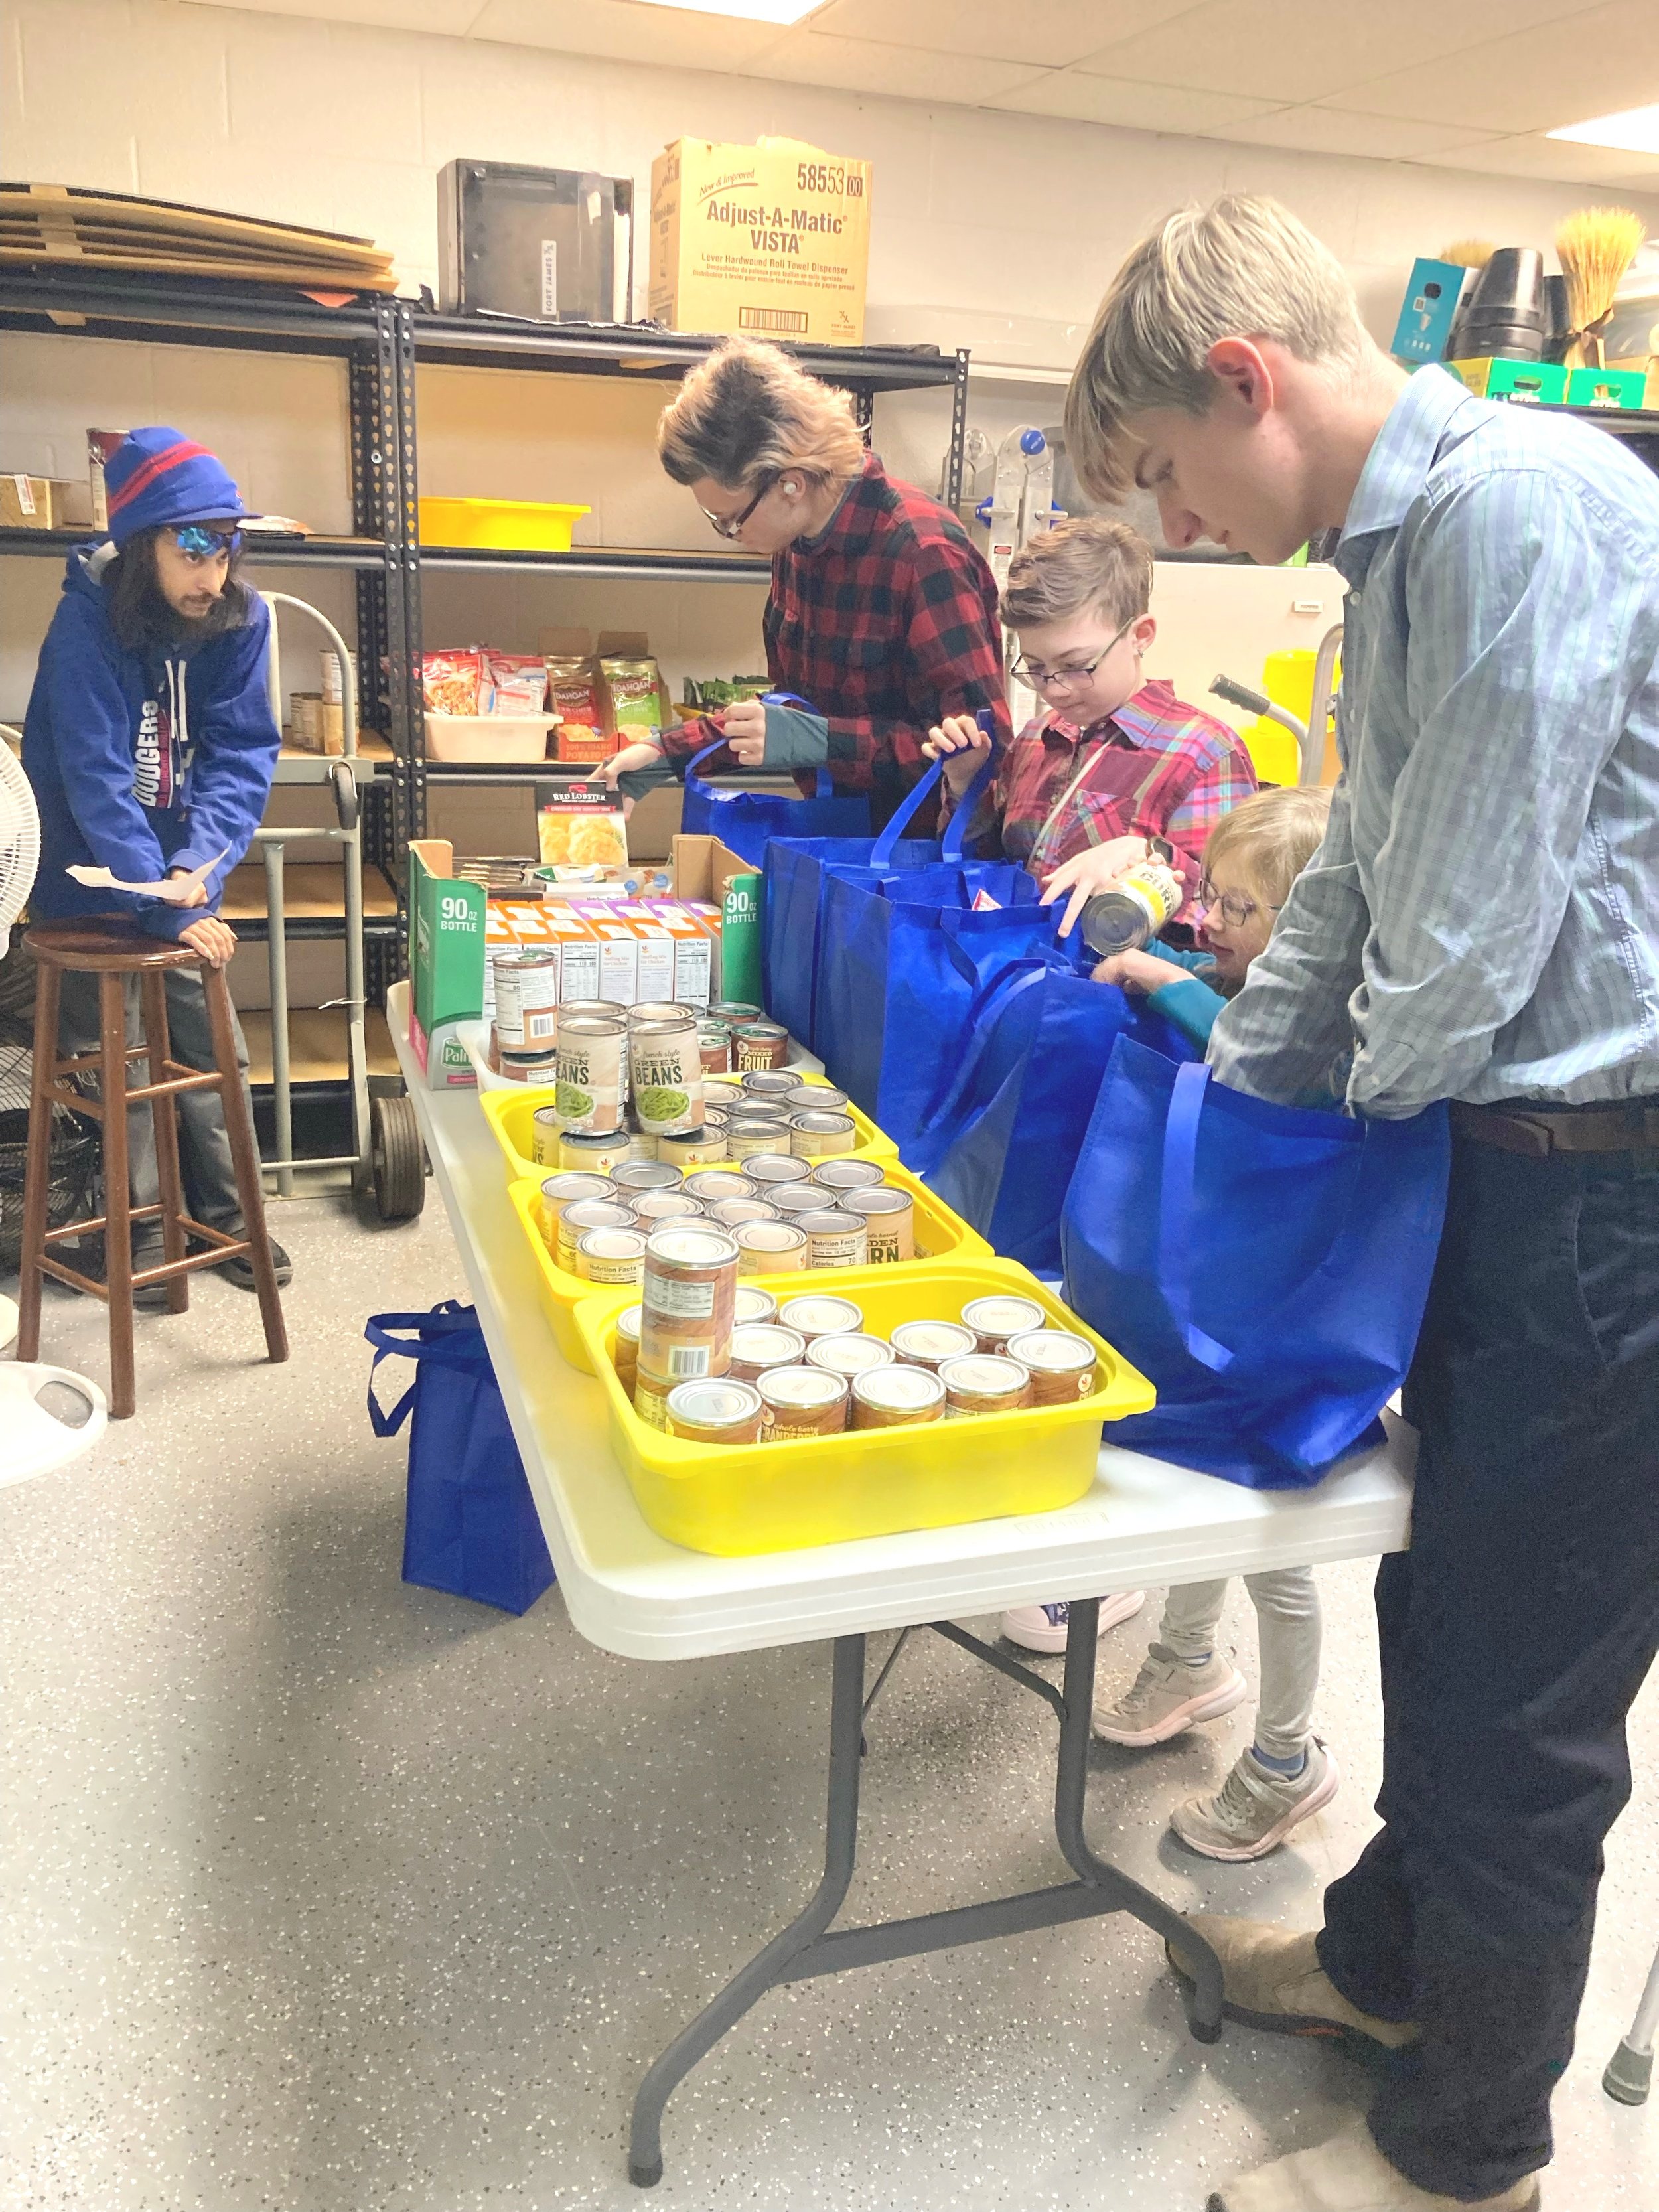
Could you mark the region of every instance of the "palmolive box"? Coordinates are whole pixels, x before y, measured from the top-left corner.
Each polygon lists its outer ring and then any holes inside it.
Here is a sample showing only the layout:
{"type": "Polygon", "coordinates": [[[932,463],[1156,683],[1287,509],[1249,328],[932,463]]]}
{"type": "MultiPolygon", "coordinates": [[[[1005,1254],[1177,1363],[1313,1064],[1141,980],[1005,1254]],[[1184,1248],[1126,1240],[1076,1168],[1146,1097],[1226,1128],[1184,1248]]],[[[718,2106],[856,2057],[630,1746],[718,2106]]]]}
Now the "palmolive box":
{"type": "Polygon", "coordinates": [[[454,877],[453,848],[447,840],[412,840],[409,848],[410,931],[408,952],[412,997],[411,1044],[429,1088],[471,1087],[477,1083],[472,1066],[457,1032],[459,1022],[481,1018],[483,1005],[487,903],[482,885],[454,877]]]}
{"type": "Polygon", "coordinates": [[[856,346],[863,343],[871,197],[871,166],[790,139],[763,138],[750,147],[684,137],[666,148],[653,164],[648,313],[675,329],[856,346]]]}

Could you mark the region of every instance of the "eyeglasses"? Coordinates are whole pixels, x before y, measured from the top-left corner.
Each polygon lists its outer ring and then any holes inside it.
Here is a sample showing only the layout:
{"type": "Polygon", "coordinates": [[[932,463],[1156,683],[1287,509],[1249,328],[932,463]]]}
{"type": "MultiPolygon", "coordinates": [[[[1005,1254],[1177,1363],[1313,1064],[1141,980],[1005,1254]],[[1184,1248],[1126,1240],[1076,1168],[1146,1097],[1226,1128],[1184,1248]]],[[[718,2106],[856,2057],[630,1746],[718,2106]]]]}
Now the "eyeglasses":
{"type": "MultiPolygon", "coordinates": [[[[1257,902],[1245,895],[1233,892],[1219,893],[1207,877],[1201,880],[1198,888],[1198,904],[1207,912],[1218,912],[1227,926],[1235,929],[1243,928],[1261,908],[1257,902]]],[[[1265,909],[1275,914],[1282,908],[1274,903],[1265,909]]]]}
{"type": "Polygon", "coordinates": [[[1036,690],[1070,689],[1087,683],[1139,617],[1139,614],[1129,618],[1088,663],[1079,667],[1050,670],[1023,655],[1013,663],[1012,672],[1017,679],[1036,690]]]}
{"type": "Polygon", "coordinates": [[[717,534],[728,540],[737,540],[749,520],[778,482],[781,471],[773,471],[767,475],[752,499],[739,513],[732,516],[719,516],[704,507],[701,510],[717,534]]]}
{"type": "Polygon", "coordinates": [[[171,533],[174,544],[187,561],[196,563],[219,558],[231,559],[240,549],[243,540],[242,532],[238,530],[225,532],[213,530],[198,524],[177,527],[171,533]]]}

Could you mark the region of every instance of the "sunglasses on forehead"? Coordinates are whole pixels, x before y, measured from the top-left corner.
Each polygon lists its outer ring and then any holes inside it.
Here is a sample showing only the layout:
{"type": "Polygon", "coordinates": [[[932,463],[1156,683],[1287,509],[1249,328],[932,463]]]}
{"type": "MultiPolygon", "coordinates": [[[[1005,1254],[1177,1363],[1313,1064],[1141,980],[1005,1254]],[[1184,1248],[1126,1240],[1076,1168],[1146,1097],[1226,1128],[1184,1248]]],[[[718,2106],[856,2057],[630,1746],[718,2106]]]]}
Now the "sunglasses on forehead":
{"type": "Polygon", "coordinates": [[[179,550],[191,560],[203,560],[222,556],[231,559],[240,550],[244,540],[240,530],[222,531],[192,524],[176,527],[168,533],[179,550]]]}

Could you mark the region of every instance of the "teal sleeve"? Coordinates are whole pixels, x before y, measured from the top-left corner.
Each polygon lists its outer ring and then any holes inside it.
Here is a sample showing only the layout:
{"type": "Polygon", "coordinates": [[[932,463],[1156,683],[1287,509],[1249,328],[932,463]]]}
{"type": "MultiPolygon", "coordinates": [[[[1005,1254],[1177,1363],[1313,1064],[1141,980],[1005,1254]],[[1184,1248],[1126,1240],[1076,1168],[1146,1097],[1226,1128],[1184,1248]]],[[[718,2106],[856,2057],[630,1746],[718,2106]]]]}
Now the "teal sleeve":
{"type": "Polygon", "coordinates": [[[1169,1021],[1195,1047],[1206,1047],[1212,1030],[1226,1000],[1194,974],[1177,978],[1148,994],[1146,1005],[1169,1021]]]}
{"type": "Polygon", "coordinates": [[[1151,949],[1158,959],[1182,967],[1196,976],[1206,977],[1212,971],[1215,964],[1213,955],[1207,952],[1170,945],[1159,939],[1151,949]]]}
{"type": "Polygon", "coordinates": [[[827,764],[829,752],[829,726],[826,718],[795,708],[766,706],[766,732],[763,766],[768,770],[816,769],[827,764]]]}

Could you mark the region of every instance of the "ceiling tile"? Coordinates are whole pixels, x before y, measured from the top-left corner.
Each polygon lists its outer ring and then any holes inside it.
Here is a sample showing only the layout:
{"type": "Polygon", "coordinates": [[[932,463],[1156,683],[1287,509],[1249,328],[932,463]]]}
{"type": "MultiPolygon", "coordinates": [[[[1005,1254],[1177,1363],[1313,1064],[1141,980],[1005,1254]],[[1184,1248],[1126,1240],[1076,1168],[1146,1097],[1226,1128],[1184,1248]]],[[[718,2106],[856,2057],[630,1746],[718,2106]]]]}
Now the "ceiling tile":
{"type": "Polygon", "coordinates": [[[1051,74],[984,103],[1000,109],[1103,124],[1146,131],[1204,134],[1226,130],[1243,121],[1271,112],[1274,103],[1208,91],[1128,82],[1068,71],[1051,74]]]}
{"type": "Polygon", "coordinates": [[[1233,133],[1241,143],[1264,144],[1304,151],[1389,160],[1409,160],[1482,143],[1494,135],[1446,125],[1419,123],[1404,118],[1356,113],[1328,106],[1297,106],[1238,125],[1233,133]]]}
{"type": "Polygon", "coordinates": [[[264,14],[321,18],[325,21],[439,33],[465,34],[485,0],[327,0],[326,7],[319,0],[191,0],[191,4],[227,7],[264,14]]]}
{"type": "Polygon", "coordinates": [[[1466,169],[1490,174],[1527,177],[1588,185],[1621,185],[1636,177],[1645,180],[1640,188],[1651,191],[1659,184],[1659,159],[1550,139],[1540,134],[1496,138],[1462,150],[1423,156],[1428,166],[1466,169]]]}
{"type": "Polygon", "coordinates": [[[1389,70],[1409,55],[1414,67],[1486,39],[1583,8],[1585,0],[1366,0],[1366,4],[1331,7],[1326,0],[1207,0],[1179,17],[1097,50],[1079,65],[1103,75],[1200,88],[1293,103],[1328,97],[1389,70]]]}
{"type": "Polygon", "coordinates": [[[713,70],[744,67],[788,34],[782,26],[744,21],[678,8],[641,4],[643,0],[474,0],[475,18],[470,35],[480,40],[671,67],[713,70]]]}
{"type": "Polygon", "coordinates": [[[1539,24],[1426,64],[1420,63],[1345,90],[1342,105],[1352,109],[1516,134],[1541,131],[1659,99],[1659,9],[1651,0],[1613,0],[1553,23],[1539,24]]]}
{"type": "Polygon", "coordinates": [[[1103,31],[1124,37],[1190,9],[1195,0],[1025,0],[1017,12],[1000,0],[831,0],[811,17],[811,28],[817,33],[1027,64],[1033,68],[1063,65],[1100,46],[1103,31]]]}
{"type": "MultiPolygon", "coordinates": [[[[1029,64],[822,34],[815,30],[796,28],[749,68],[748,74],[790,82],[905,98],[978,105],[1029,81],[1035,73],[1029,64]]],[[[592,0],[580,0],[579,12],[585,14],[592,0]]]]}

